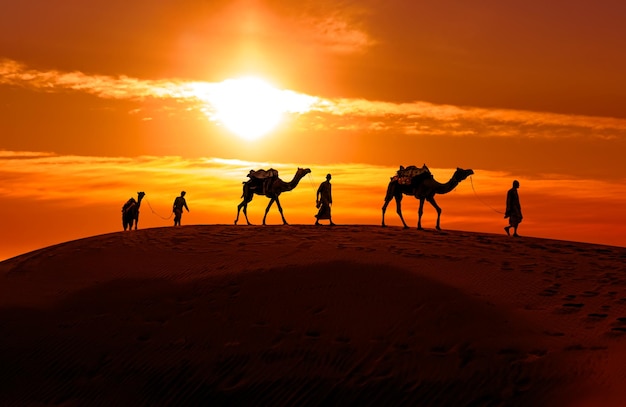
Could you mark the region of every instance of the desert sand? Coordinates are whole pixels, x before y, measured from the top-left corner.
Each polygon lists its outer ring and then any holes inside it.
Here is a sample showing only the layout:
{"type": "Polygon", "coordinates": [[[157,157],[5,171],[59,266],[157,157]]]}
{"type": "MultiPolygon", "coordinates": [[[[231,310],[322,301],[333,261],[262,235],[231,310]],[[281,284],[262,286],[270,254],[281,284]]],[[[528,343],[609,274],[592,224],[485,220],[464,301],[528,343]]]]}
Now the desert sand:
{"type": "Polygon", "coordinates": [[[419,230],[363,225],[314,226],[310,225],[266,226],[195,225],[113,233],[62,243],[0,262],[0,405],[36,406],[43,405],[83,406],[202,405],[306,406],[310,405],[441,406],[626,406],[626,248],[532,238],[458,231],[419,230]]]}

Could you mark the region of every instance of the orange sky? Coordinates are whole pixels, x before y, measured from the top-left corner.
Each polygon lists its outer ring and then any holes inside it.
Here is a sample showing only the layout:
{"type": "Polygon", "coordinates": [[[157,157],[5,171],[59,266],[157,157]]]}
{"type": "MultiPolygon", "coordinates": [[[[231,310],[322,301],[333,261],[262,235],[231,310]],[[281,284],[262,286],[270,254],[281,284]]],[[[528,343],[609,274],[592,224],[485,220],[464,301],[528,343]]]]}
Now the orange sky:
{"type": "MultiPolygon", "coordinates": [[[[0,198],[10,215],[0,234],[0,259],[54,243],[120,229],[119,210],[125,200],[142,189],[155,210],[167,217],[173,197],[186,188],[192,213],[183,216],[183,223],[232,223],[246,173],[253,168],[278,168],[283,179],[290,179],[298,166],[314,171],[297,189],[282,196],[285,215],[291,223],[313,223],[315,187],[328,171],[334,174],[336,222],[378,224],[387,182],[399,165],[428,165],[438,181],[447,182],[455,167],[473,168],[475,175],[438,200],[443,209],[443,228],[501,233],[504,196],[513,179],[520,179],[525,218],[519,233],[526,235],[626,246],[625,182],[626,120],[626,55],[622,52],[626,6],[622,1],[588,2],[450,2],[362,1],[358,2],[196,1],[78,1],[51,2],[41,0],[6,4],[0,18],[0,198]],[[263,137],[249,142],[226,128],[215,97],[225,80],[244,75],[262,78],[278,89],[277,98],[257,102],[246,95],[234,105],[259,104],[258,111],[287,101],[280,125],[263,137]]],[[[163,226],[170,224],[142,205],[141,227],[163,226]]],[[[249,210],[252,221],[260,223],[267,199],[256,196],[249,210]]],[[[404,198],[406,222],[415,226],[417,201],[404,198]]],[[[435,211],[426,206],[424,227],[434,227],[435,211]]],[[[401,224],[391,206],[386,218],[389,225],[401,224]]],[[[269,223],[280,223],[279,215],[270,213],[269,223]]],[[[253,120],[243,112],[241,122],[253,120]]]]}

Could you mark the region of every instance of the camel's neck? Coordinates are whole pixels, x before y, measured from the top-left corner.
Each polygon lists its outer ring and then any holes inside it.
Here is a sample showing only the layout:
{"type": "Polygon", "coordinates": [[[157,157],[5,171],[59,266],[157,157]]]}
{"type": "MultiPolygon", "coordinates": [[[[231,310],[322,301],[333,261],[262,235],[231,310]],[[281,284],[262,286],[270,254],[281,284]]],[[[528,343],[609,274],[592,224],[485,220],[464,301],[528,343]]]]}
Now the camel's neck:
{"type": "Polygon", "coordinates": [[[442,184],[437,182],[437,187],[436,185],[435,192],[438,194],[446,194],[450,192],[455,189],[459,182],[453,177],[447,182],[442,184]]]}
{"type": "Polygon", "coordinates": [[[141,202],[143,198],[143,196],[139,196],[137,202],[137,206],[138,208],[141,204],[141,202]]]}
{"type": "Polygon", "coordinates": [[[296,173],[296,174],[292,180],[284,184],[286,192],[287,191],[289,191],[293,189],[298,185],[300,181],[304,176],[304,174],[302,174],[296,173]]]}

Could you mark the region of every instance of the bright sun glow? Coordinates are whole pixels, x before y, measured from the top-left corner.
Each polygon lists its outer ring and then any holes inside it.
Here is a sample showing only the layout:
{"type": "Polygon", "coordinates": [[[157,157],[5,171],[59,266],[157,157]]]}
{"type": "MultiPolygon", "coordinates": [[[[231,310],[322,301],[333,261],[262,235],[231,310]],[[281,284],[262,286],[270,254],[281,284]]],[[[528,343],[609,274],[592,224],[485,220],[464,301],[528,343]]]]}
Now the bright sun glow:
{"type": "Polygon", "coordinates": [[[284,113],[302,113],[308,111],[311,105],[315,102],[316,98],[289,91],[277,89],[262,79],[251,77],[244,77],[236,79],[228,79],[211,87],[206,98],[215,110],[211,118],[220,122],[231,131],[242,138],[248,140],[255,140],[270,132],[280,123],[284,113]]]}

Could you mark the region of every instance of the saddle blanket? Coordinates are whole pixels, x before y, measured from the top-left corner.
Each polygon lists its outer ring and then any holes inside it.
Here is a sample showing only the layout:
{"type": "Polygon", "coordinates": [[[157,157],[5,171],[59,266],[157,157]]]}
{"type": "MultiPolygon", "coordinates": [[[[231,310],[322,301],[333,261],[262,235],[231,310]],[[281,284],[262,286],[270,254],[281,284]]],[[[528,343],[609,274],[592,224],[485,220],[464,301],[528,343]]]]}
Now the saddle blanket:
{"type": "Polygon", "coordinates": [[[268,169],[270,170],[259,169],[261,170],[250,170],[250,171],[247,176],[250,178],[265,179],[265,178],[278,177],[278,170],[276,170],[272,168],[268,169]]]}
{"type": "Polygon", "coordinates": [[[430,173],[429,169],[425,163],[422,167],[418,167],[413,165],[407,167],[401,166],[394,177],[391,177],[392,181],[396,181],[400,184],[407,185],[411,184],[412,179],[416,176],[426,173],[430,173]]]}

